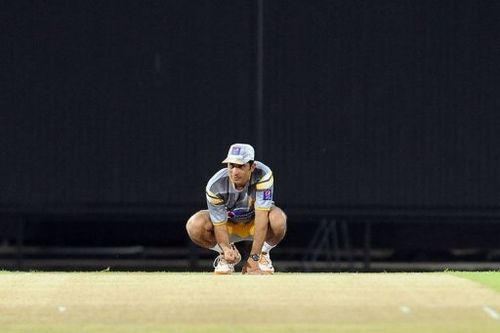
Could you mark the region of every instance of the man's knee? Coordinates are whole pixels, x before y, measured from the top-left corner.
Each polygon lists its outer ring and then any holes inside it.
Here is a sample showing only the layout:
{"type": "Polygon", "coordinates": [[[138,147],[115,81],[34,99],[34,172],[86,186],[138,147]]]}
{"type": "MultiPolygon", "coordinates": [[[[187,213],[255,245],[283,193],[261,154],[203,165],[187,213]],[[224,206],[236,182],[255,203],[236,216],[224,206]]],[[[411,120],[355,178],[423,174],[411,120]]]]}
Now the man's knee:
{"type": "Polygon", "coordinates": [[[206,219],[205,215],[203,211],[199,211],[189,218],[186,224],[186,230],[188,234],[192,239],[195,238],[199,238],[202,234],[204,230],[205,228],[206,230],[205,224],[206,226],[206,219]]]}
{"type": "Polygon", "coordinates": [[[286,225],[287,217],[286,215],[281,208],[277,207],[275,207],[270,211],[269,215],[269,219],[271,223],[273,223],[281,225],[286,225]]]}
{"type": "Polygon", "coordinates": [[[287,217],[283,210],[278,207],[274,207],[270,212],[269,215],[269,219],[271,226],[271,227],[275,232],[279,233],[283,233],[286,231],[287,217]]]}

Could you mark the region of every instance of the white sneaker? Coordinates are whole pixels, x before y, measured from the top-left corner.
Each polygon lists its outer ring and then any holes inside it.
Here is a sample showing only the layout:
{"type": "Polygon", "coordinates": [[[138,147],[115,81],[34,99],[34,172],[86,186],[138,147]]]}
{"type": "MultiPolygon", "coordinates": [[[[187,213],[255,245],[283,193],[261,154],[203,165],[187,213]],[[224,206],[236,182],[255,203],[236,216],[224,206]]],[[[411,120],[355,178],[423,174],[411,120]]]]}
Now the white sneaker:
{"type": "Polygon", "coordinates": [[[231,264],[227,262],[224,258],[223,254],[221,254],[215,258],[213,265],[215,274],[231,274],[235,271],[234,268],[234,264],[231,264]]]}
{"type": "Polygon", "coordinates": [[[224,255],[222,254],[215,258],[213,265],[215,274],[231,274],[235,271],[234,267],[241,261],[241,256],[239,252],[235,246],[234,243],[230,243],[231,247],[237,252],[237,260],[236,262],[232,264],[228,262],[224,259],[224,255]]]}
{"type": "Polygon", "coordinates": [[[262,272],[266,273],[267,274],[273,274],[274,272],[275,271],[271,261],[269,253],[262,252],[260,256],[259,262],[259,266],[262,272]]]}

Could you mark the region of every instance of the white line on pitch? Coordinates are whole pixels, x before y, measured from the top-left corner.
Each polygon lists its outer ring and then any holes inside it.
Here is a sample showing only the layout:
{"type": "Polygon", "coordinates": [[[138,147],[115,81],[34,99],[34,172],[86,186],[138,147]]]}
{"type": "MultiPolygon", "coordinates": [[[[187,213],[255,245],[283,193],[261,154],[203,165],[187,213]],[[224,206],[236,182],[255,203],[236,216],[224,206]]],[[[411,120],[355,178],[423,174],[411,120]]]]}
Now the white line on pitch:
{"type": "Polygon", "coordinates": [[[400,311],[405,314],[409,314],[411,311],[411,310],[408,306],[402,305],[404,306],[400,306],[400,311]]]}
{"type": "Polygon", "coordinates": [[[495,309],[489,306],[486,305],[482,307],[485,312],[491,317],[496,320],[498,320],[500,319],[500,315],[497,313],[495,309]]]}

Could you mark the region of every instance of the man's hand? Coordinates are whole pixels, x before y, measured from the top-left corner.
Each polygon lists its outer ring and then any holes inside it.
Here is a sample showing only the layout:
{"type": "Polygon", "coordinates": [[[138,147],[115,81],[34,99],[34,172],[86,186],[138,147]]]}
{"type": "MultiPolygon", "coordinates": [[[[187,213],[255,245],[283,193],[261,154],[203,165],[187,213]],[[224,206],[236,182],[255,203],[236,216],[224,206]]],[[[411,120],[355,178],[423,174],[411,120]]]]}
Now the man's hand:
{"type": "Polygon", "coordinates": [[[235,246],[233,245],[235,244],[231,244],[230,247],[225,248],[223,254],[226,261],[231,264],[236,264],[241,260],[241,256],[239,252],[235,246]]]}
{"type": "Polygon", "coordinates": [[[242,270],[242,274],[257,275],[261,275],[265,273],[260,269],[258,261],[254,261],[253,259],[249,258],[248,258],[242,270]]]}

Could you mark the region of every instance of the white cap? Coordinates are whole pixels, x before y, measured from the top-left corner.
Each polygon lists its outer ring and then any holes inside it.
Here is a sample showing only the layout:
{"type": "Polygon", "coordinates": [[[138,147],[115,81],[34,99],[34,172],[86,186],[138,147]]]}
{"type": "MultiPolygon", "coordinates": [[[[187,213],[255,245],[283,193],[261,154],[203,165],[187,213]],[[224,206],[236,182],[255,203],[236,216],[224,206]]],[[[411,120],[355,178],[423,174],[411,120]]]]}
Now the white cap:
{"type": "Polygon", "coordinates": [[[251,145],[247,144],[240,143],[236,143],[231,145],[229,149],[228,154],[226,158],[222,163],[231,163],[243,165],[250,161],[253,161],[255,154],[254,149],[251,145]]]}

